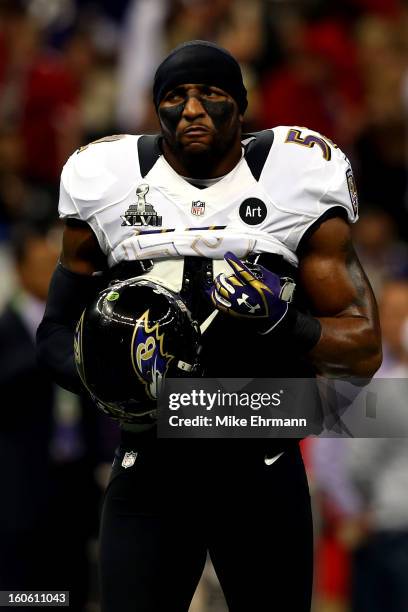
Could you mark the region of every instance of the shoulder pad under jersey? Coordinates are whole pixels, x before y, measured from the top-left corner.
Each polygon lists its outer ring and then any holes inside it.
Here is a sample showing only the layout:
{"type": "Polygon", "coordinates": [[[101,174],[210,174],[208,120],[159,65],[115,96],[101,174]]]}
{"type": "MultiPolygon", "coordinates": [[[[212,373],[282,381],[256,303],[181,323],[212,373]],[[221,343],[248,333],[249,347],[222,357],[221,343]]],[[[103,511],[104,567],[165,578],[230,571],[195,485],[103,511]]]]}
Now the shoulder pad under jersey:
{"type": "Polygon", "coordinates": [[[59,209],[60,216],[80,219],[85,221],[98,212],[124,198],[135,186],[140,181],[141,175],[139,162],[138,143],[140,136],[126,135],[114,135],[99,140],[80,148],[72,154],[65,164],[61,175],[59,209]]]}
{"type": "Polygon", "coordinates": [[[272,198],[274,206],[288,219],[287,245],[295,251],[305,231],[324,215],[328,214],[336,207],[343,209],[349,222],[354,223],[358,218],[358,203],[357,192],[350,162],[341,149],[326,137],[315,131],[306,128],[294,126],[279,126],[270,130],[274,135],[273,142],[260,174],[259,181],[265,191],[272,198]]]}

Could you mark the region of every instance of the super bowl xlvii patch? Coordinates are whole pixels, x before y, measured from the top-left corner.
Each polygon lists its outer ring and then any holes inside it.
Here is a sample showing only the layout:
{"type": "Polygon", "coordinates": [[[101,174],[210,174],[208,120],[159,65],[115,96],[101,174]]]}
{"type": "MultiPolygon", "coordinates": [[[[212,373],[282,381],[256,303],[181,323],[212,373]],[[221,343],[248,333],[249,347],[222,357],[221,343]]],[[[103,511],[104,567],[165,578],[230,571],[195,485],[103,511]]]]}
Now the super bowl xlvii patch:
{"type": "Polygon", "coordinates": [[[137,453],[133,451],[128,451],[130,452],[126,452],[124,456],[121,464],[123,468],[128,468],[133,466],[135,462],[137,457],[137,453]]]}
{"type": "Polygon", "coordinates": [[[352,169],[348,168],[346,171],[346,176],[348,187],[350,198],[352,205],[354,213],[357,214],[358,212],[358,198],[357,189],[352,169]]]}
{"type": "Polygon", "coordinates": [[[121,216],[122,222],[121,226],[151,226],[158,227],[162,226],[162,216],[158,215],[154,207],[151,203],[146,202],[146,197],[150,188],[148,184],[142,184],[137,187],[136,191],[137,203],[131,204],[126,212],[121,216]]]}

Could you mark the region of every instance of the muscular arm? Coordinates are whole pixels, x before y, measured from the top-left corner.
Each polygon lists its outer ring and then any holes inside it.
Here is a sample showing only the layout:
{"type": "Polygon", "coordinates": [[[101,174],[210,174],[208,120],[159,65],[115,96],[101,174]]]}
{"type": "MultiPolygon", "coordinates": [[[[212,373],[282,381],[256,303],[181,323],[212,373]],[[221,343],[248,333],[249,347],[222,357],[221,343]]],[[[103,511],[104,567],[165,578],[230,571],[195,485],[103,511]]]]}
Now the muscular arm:
{"type": "Polygon", "coordinates": [[[300,258],[299,271],[299,280],[309,302],[311,313],[321,321],[322,333],[319,341],[309,354],[318,371],[323,375],[333,377],[353,376],[367,378],[372,376],[381,364],[381,341],[376,302],[371,288],[352,246],[350,227],[342,218],[333,218],[324,222],[312,235],[304,247],[300,258]]]}
{"type": "Polygon", "coordinates": [[[73,392],[81,392],[82,386],[74,363],[73,340],[75,326],[85,306],[101,288],[101,278],[92,274],[105,267],[105,259],[99,248],[97,241],[90,227],[80,222],[69,223],[64,231],[62,256],[51,280],[45,314],[37,332],[37,352],[40,363],[47,369],[54,380],[63,387],[73,392]]]}
{"type": "Polygon", "coordinates": [[[64,230],[62,251],[60,259],[61,264],[67,269],[80,274],[91,275],[95,272],[106,268],[106,260],[98,244],[96,237],[88,224],[77,221],[73,222],[68,221],[64,230]]]}

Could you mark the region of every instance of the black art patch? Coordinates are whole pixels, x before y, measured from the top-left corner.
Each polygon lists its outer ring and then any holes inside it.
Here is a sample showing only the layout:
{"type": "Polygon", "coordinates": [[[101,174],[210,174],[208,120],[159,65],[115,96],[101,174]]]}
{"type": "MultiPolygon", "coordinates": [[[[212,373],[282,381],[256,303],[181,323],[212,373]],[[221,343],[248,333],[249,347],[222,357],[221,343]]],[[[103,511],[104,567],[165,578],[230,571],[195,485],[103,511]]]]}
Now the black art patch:
{"type": "Polygon", "coordinates": [[[262,223],[266,218],[267,214],[267,208],[264,202],[257,198],[248,198],[241,203],[239,210],[239,215],[242,221],[249,225],[258,225],[262,223]]]}

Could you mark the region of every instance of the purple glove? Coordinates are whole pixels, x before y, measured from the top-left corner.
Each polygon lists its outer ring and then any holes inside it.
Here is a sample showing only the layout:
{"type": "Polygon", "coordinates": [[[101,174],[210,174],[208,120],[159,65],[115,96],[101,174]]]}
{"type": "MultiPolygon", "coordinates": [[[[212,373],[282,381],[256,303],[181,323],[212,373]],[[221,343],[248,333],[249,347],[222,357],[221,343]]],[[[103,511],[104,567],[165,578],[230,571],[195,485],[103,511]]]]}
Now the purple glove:
{"type": "Polygon", "coordinates": [[[262,266],[256,265],[256,272],[252,272],[248,267],[231,252],[226,252],[224,258],[235,272],[231,276],[221,273],[216,277],[210,294],[214,306],[219,310],[234,316],[253,319],[263,321],[265,330],[260,333],[269,332],[283,320],[288,310],[288,302],[280,298],[282,290],[280,277],[262,266]]]}

